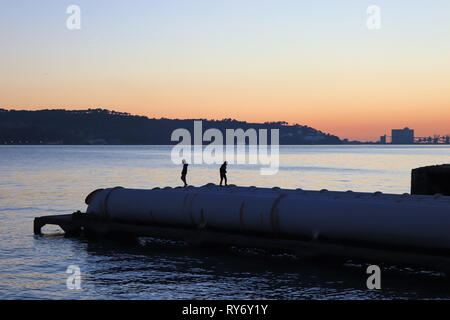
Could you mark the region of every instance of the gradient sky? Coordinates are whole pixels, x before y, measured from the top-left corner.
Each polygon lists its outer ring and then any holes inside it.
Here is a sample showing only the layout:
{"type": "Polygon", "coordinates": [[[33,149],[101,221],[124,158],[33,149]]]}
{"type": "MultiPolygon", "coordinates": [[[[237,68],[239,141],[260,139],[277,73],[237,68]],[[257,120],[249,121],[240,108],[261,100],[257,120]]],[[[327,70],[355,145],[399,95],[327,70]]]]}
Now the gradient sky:
{"type": "Polygon", "coordinates": [[[0,108],[33,109],[52,108],[85,109],[91,107],[102,107],[151,117],[235,119],[258,122],[282,120],[308,125],[343,138],[375,140],[392,129],[408,126],[416,130],[416,136],[450,133],[450,0],[347,1],[325,0],[320,1],[248,0],[75,0],[1,0],[0,5],[0,108]],[[66,9],[71,3],[81,6],[82,21],[81,30],[70,31],[66,27],[66,9]],[[382,9],[381,30],[368,30],[366,26],[366,8],[373,3],[382,9]]]}

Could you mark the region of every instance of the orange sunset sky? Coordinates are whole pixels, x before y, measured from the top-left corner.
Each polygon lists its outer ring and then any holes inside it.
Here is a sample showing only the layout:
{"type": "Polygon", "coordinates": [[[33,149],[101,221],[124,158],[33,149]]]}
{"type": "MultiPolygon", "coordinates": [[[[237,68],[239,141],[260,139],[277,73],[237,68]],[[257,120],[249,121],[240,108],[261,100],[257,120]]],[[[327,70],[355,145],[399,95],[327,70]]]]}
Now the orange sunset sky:
{"type": "Polygon", "coordinates": [[[362,1],[181,1],[78,1],[81,11],[81,30],[66,29],[66,9],[70,2],[45,0],[38,3],[9,1],[0,3],[0,107],[8,109],[35,109],[52,108],[83,109],[99,107],[152,117],[221,119],[230,118],[254,122],[285,121],[307,125],[343,138],[374,141],[384,134],[390,135],[390,129],[408,127],[415,129],[417,136],[450,133],[450,1],[377,1],[381,11],[381,30],[369,30],[366,25],[368,2],[362,1]]]}

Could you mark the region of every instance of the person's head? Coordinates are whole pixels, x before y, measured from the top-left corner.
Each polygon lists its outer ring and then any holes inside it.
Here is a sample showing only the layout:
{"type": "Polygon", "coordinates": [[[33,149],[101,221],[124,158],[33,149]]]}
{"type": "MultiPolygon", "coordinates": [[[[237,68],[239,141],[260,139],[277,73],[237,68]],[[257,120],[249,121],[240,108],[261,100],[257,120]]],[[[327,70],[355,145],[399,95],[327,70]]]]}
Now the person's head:
{"type": "Polygon", "coordinates": [[[186,160],[184,158],[182,161],[183,166],[185,163],[186,165],[186,160]]]}
{"type": "Polygon", "coordinates": [[[227,161],[225,161],[224,163],[225,167],[227,165],[227,161]]]}

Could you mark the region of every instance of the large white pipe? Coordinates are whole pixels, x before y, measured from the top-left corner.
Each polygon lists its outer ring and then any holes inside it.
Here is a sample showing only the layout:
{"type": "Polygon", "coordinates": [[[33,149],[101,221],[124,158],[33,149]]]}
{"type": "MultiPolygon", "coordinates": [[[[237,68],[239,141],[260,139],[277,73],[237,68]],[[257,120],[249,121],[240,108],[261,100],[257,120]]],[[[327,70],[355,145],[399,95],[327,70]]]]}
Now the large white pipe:
{"type": "Polygon", "coordinates": [[[256,232],[274,235],[278,237],[297,237],[305,239],[325,239],[333,241],[351,241],[396,246],[408,246],[439,249],[450,249],[450,197],[438,196],[395,195],[391,194],[346,192],[313,191],[259,188],[251,187],[221,187],[213,185],[207,185],[203,187],[171,188],[144,190],[117,188],[105,189],[94,194],[91,198],[87,213],[116,221],[132,223],[155,224],[196,228],[210,228],[233,232],[256,232]]]}

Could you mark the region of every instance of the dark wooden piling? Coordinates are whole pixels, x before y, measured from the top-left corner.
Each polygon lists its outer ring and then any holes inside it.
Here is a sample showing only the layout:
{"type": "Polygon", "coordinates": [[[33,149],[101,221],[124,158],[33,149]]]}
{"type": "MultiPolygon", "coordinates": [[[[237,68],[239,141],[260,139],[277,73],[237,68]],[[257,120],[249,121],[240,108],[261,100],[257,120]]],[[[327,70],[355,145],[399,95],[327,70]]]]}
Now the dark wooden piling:
{"type": "Polygon", "coordinates": [[[432,195],[439,194],[443,195],[450,196],[450,164],[440,165],[430,166],[418,168],[412,170],[411,179],[411,194],[428,195],[432,195]]]}

